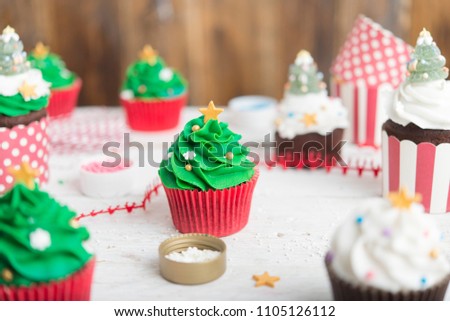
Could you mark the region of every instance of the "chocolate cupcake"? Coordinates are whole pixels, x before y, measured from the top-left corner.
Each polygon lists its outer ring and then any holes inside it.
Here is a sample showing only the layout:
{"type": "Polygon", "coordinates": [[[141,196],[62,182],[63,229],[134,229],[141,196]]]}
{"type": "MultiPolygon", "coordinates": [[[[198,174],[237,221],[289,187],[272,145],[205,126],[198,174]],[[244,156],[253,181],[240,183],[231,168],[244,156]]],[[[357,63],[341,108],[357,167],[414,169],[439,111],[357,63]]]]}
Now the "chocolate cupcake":
{"type": "Polygon", "coordinates": [[[405,186],[410,190],[422,195],[422,202],[427,213],[444,213],[450,211],[449,187],[450,173],[447,166],[450,162],[450,151],[448,147],[450,142],[450,83],[445,80],[448,75],[448,70],[445,66],[445,60],[429,32],[424,29],[418,37],[416,48],[412,55],[412,59],[408,64],[408,76],[396,92],[392,103],[388,109],[389,120],[383,125],[383,189],[384,195],[396,190],[401,186],[405,186]]]}
{"type": "Polygon", "coordinates": [[[450,265],[442,251],[442,236],[431,216],[424,215],[424,207],[419,202],[420,196],[410,197],[404,189],[398,193],[390,193],[389,200],[383,199],[373,200],[360,208],[345,221],[336,231],[331,244],[331,249],[327,254],[325,260],[335,300],[443,300],[450,278],[450,265]]]}
{"type": "Polygon", "coordinates": [[[347,111],[342,105],[340,99],[327,97],[326,84],[322,81],[323,75],[317,69],[312,57],[307,51],[303,50],[298,54],[294,64],[290,65],[289,76],[289,82],[286,87],[285,95],[279,106],[279,116],[276,121],[276,155],[279,162],[288,167],[320,167],[332,164],[334,156],[331,152],[342,139],[344,130],[347,126],[347,111]]]}

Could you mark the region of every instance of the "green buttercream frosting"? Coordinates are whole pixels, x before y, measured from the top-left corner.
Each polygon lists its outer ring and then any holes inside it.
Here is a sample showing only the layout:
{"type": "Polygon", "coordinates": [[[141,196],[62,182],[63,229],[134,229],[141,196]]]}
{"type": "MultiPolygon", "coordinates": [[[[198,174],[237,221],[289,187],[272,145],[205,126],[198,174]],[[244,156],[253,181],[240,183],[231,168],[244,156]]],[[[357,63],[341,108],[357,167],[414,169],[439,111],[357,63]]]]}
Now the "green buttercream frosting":
{"type": "Polygon", "coordinates": [[[92,258],[92,254],[88,253],[82,245],[90,237],[85,227],[72,227],[71,222],[75,217],[75,213],[66,207],[59,204],[46,193],[41,191],[36,186],[33,191],[21,184],[17,184],[0,199],[0,276],[9,274],[13,278],[7,281],[1,276],[0,284],[19,286],[28,286],[35,283],[47,282],[64,278],[78,271],[92,258]]]}
{"type": "Polygon", "coordinates": [[[449,71],[445,66],[446,60],[441,54],[441,51],[434,41],[430,33],[425,28],[418,37],[416,46],[413,53],[411,55],[411,59],[408,63],[408,68],[409,74],[407,78],[407,82],[413,83],[426,82],[438,80],[443,80],[448,77],[449,71]]]}
{"type": "Polygon", "coordinates": [[[173,69],[166,66],[164,61],[161,57],[157,56],[152,64],[145,60],[140,59],[127,68],[125,81],[122,87],[122,90],[130,90],[135,98],[170,98],[178,96],[185,93],[187,88],[187,82],[180,73],[173,69]]]}
{"type": "Polygon", "coordinates": [[[0,95],[0,114],[12,117],[14,117],[28,114],[29,112],[40,110],[44,108],[48,105],[49,96],[43,96],[37,99],[26,101],[23,98],[21,94],[17,94],[13,96],[4,96],[0,95]]]}
{"type": "Polygon", "coordinates": [[[29,60],[32,67],[41,70],[44,80],[51,83],[51,89],[57,89],[71,86],[75,81],[77,77],[75,73],[72,72],[67,69],[63,60],[57,55],[50,53],[44,56],[36,55],[32,52],[28,57],[28,61],[29,60]]]}
{"type": "Polygon", "coordinates": [[[238,142],[241,136],[232,132],[226,123],[210,120],[204,125],[204,115],[188,122],[176,140],[168,150],[168,159],[162,161],[159,173],[163,184],[168,188],[187,190],[199,190],[203,191],[230,188],[249,181],[254,176],[254,163],[247,159],[249,149],[238,142]],[[191,130],[196,124],[200,129],[196,131],[191,130]],[[188,171],[185,165],[190,165],[192,170],[188,171]],[[233,157],[229,157],[225,156],[231,152],[233,157]]]}

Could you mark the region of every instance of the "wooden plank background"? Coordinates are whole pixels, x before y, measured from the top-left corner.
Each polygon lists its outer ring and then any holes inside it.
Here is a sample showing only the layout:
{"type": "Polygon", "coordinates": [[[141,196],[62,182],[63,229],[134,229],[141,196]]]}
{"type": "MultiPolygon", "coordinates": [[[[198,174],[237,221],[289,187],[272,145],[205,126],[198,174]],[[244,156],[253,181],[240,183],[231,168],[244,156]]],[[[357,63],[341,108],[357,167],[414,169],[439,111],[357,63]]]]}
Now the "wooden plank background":
{"type": "Polygon", "coordinates": [[[450,55],[450,20],[446,16],[450,8],[450,2],[434,0],[255,0],[0,0],[0,28],[9,24],[19,32],[27,50],[32,49],[37,41],[43,41],[64,58],[69,68],[78,73],[85,82],[80,99],[80,105],[118,105],[117,97],[125,69],[129,63],[135,59],[137,51],[146,43],[152,44],[170,65],[180,70],[190,80],[190,105],[205,105],[211,98],[218,104],[225,104],[234,96],[248,94],[261,94],[281,98],[287,76],[287,70],[299,49],[305,48],[311,51],[326,77],[332,60],[350,29],[357,14],[363,13],[413,44],[420,30],[425,26],[430,30],[444,55],[450,55]]]}

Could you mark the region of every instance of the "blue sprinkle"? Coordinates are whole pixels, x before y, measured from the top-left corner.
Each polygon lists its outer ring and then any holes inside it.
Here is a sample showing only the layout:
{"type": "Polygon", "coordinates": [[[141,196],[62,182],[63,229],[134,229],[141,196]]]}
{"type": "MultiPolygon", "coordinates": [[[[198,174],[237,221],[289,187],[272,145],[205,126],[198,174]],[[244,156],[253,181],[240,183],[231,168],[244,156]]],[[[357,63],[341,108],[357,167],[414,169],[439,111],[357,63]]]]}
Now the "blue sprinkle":
{"type": "Polygon", "coordinates": [[[356,219],[356,222],[357,224],[361,224],[363,222],[364,218],[362,216],[358,216],[356,219]]]}
{"type": "Polygon", "coordinates": [[[423,287],[424,286],[425,286],[427,282],[427,278],[426,277],[422,277],[420,281],[423,287]]]}
{"type": "Polygon", "coordinates": [[[296,115],[292,112],[289,112],[288,115],[289,118],[292,118],[296,115]]]}
{"type": "Polygon", "coordinates": [[[444,233],[441,233],[440,238],[441,242],[442,241],[446,238],[445,237],[444,233]]]}

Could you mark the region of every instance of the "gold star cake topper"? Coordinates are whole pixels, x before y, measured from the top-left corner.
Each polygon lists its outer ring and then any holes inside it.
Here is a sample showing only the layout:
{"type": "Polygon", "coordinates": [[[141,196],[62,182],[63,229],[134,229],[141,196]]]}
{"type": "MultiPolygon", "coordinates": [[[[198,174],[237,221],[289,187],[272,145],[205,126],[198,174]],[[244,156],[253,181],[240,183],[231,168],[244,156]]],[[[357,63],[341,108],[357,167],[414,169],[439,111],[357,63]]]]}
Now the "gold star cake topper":
{"type": "Polygon", "coordinates": [[[49,47],[44,45],[42,42],[38,42],[33,50],[33,53],[35,57],[39,59],[43,59],[47,57],[49,52],[49,47]]]}
{"type": "Polygon", "coordinates": [[[20,94],[21,94],[25,101],[28,101],[36,97],[37,96],[36,91],[36,85],[32,85],[24,81],[18,90],[20,94]]]}
{"type": "Polygon", "coordinates": [[[406,188],[401,188],[399,192],[395,192],[389,193],[388,197],[391,202],[392,206],[395,208],[402,210],[402,209],[409,210],[412,204],[421,201],[421,196],[420,194],[416,194],[412,197],[408,196],[408,193],[406,188]]]}
{"type": "Polygon", "coordinates": [[[13,177],[16,185],[17,184],[21,183],[31,190],[35,188],[35,178],[39,176],[40,173],[38,169],[33,169],[27,162],[23,162],[18,169],[11,167],[7,170],[13,177]]]}
{"type": "Polygon", "coordinates": [[[268,286],[273,288],[275,286],[275,282],[279,281],[280,279],[279,277],[275,276],[271,276],[267,273],[269,272],[264,272],[264,274],[260,275],[253,275],[253,280],[256,281],[255,286],[256,287],[264,286],[268,286]]]}
{"type": "Polygon", "coordinates": [[[301,120],[301,122],[303,122],[307,128],[313,125],[317,125],[317,114],[313,113],[309,114],[307,113],[306,112],[301,120]]]}
{"type": "Polygon", "coordinates": [[[224,111],[224,109],[220,108],[216,108],[213,102],[214,101],[210,101],[207,108],[199,108],[199,110],[204,116],[204,121],[205,125],[209,120],[218,120],[218,115],[224,111]]]}
{"type": "Polygon", "coordinates": [[[139,54],[139,58],[144,61],[145,61],[152,66],[155,64],[157,59],[158,55],[157,51],[152,48],[153,47],[149,45],[145,45],[139,54]]]}

